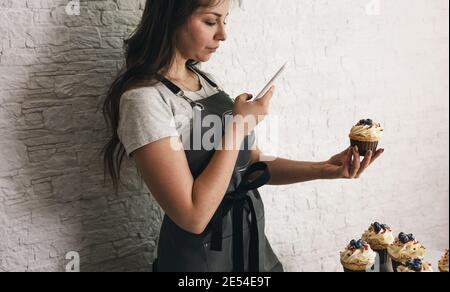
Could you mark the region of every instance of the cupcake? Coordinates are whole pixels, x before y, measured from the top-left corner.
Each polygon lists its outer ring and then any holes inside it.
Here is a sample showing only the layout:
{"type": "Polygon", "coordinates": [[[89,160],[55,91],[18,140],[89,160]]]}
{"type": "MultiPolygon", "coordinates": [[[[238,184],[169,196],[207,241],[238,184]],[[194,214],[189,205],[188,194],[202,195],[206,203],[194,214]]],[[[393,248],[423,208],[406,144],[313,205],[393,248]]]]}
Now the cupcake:
{"type": "Polygon", "coordinates": [[[430,263],[425,262],[418,258],[415,259],[406,261],[406,263],[398,266],[397,268],[397,272],[433,272],[432,267],[430,263]]]}
{"type": "Polygon", "coordinates": [[[374,266],[376,255],[374,251],[370,247],[368,243],[361,239],[359,240],[352,240],[349,244],[340,254],[342,264],[345,272],[366,272],[366,270],[370,269],[374,266]]]}
{"type": "Polygon", "coordinates": [[[392,261],[392,266],[395,273],[398,266],[406,264],[407,260],[412,260],[416,258],[423,259],[425,254],[425,247],[419,242],[415,238],[413,234],[406,234],[402,232],[395,239],[394,243],[387,248],[390,257],[392,261]]]}
{"type": "Polygon", "coordinates": [[[362,120],[358,122],[359,123],[352,128],[349,137],[350,137],[351,145],[352,147],[357,146],[359,150],[360,156],[365,156],[370,149],[374,154],[377,149],[378,143],[381,137],[381,133],[383,130],[379,123],[375,123],[370,119],[365,119],[367,120],[362,120]]]}
{"type": "Polygon", "coordinates": [[[447,249],[445,253],[439,261],[438,263],[438,267],[440,272],[449,272],[449,250],[447,249]]]}
{"type": "Polygon", "coordinates": [[[379,222],[375,222],[369,226],[368,230],[365,231],[362,236],[362,239],[367,242],[374,251],[379,254],[380,262],[380,272],[387,272],[390,267],[387,267],[388,261],[389,259],[387,251],[387,247],[391,245],[394,241],[394,237],[392,233],[392,229],[385,224],[380,224],[379,222]]]}

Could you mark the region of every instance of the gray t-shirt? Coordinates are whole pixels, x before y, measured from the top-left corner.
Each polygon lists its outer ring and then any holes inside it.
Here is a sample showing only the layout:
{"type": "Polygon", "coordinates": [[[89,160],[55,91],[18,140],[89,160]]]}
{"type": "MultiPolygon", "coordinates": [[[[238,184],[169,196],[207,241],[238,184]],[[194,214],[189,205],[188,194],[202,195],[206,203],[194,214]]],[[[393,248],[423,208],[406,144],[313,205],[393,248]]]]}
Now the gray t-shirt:
{"type": "MultiPolygon", "coordinates": [[[[120,115],[118,131],[118,136],[124,147],[128,158],[130,158],[132,153],[139,148],[168,137],[181,137],[183,144],[185,139],[189,136],[191,121],[193,118],[192,107],[186,100],[174,94],[161,82],[151,87],[144,87],[127,91],[122,95],[120,105],[120,115]]],[[[194,101],[206,98],[218,92],[215,88],[210,85],[202,76],[196,73],[199,77],[202,88],[196,92],[185,91],[185,95],[194,101]]],[[[218,85],[222,89],[223,87],[207,73],[208,78],[218,85]]]]}

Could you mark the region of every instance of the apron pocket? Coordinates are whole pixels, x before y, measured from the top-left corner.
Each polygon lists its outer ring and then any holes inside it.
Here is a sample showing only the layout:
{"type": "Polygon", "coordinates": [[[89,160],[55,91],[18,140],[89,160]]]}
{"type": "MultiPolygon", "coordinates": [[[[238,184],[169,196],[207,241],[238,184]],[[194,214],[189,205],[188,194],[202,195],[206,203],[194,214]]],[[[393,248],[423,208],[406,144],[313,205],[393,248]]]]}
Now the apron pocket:
{"type": "MultiPolygon", "coordinates": [[[[229,236],[222,239],[222,251],[217,251],[211,250],[211,242],[205,243],[204,242],[203,246],[205,253],[208,272],[233,272],[233,236],[229,236]]],[[[244,230],[244,240],[243,244],[244,248],[244,265],[246,271],[248,268],[248,261],[249,239],[249,229],[244,230]]]]}

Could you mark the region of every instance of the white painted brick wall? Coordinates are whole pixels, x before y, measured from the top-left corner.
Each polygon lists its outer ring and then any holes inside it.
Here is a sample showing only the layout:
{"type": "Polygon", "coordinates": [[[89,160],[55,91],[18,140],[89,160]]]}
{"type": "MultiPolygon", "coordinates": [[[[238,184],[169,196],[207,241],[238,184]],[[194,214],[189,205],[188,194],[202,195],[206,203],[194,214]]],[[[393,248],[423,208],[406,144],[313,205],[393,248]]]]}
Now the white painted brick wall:
{"type": "MultiPolygon", "coordinates": [[[[261,188],[267,211],[267,234],[287,271],[340,271],[338,252],[350,239],[358,236],[374,219],[390,224],[397,231],[413,232],[428,247],[430,260],[435,264],[442,250],[448,247],[449,214],[448,41],[448,0],[379,0],[380,10],[376,16],[365,5],[378,0],[244,0],[244,8],[233,10],[229,20],[229,40],[204,68],[215,74],[233,96],[249,91],[256,93],[284,60],[289,59],[290,65],[281,81],[272,103],[271,115],[281,119],[279,156],[300,160],[323,160],[348,146],[348,129],[360,118],[370,117],[382,122],[386,129],[382,143],[386,153],[359,181],[320,181],[288,186],[261,188]]],[[[105,138],[104,124],[100,111],[103,94],[121,63],[122,39],[131,32],[138,22],[144,0],[81,1],[81,15],[68,16],[65,12],[66,0],[0,0],[0,271],[63,271],[67,262],[65,253],[76,250],[81,256],[81,269],[85,271],[145,271],[150,269],[162,215],[156,203],[140,188],[131,161],[126,164],[126,189],[118,196],[111,195],[111,186],[103,186],[102,166],[96,156],[105,138]]]]}

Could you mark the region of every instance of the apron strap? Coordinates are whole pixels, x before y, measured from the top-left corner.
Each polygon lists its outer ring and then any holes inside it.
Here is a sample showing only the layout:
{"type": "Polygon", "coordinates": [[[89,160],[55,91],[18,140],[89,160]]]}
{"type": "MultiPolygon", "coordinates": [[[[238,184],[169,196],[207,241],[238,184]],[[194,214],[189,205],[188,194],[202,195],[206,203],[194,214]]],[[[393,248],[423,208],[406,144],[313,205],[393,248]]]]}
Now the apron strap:
{"type": "Polygon", "coordinates": [[[257,216],[252,199],[247,193],[251,190],[256,189],[268,183],[270,179],[270,173],[267,164],[263,162],[259,162],[250,166],[245,173],[241,182],[236,190],[225,195],[224,201],[220,206],[212,222],[211,250],[218,251],[222,251],[222,240],[223,236],[222,223],[223,219],[232,208],[234,213],[232,219],[233,227],[233,272],[244,272],[244,239],[243,228],[244,206],[246,202],[250,209],[251,218],[250,231],[250,244],[248,257],[249,269],[250,272],[259,272],[259,237],[257,216]],[[249,177],[258,171],[264,171],[254,180],[250,182],[249,177]]]}
{"type": "Polygon", "coordinates": [[[220,91],[220,89],[217,84],[210,79],[206,74],[194,66],[190,64],[188,64],[187,67],[193,71],[200,75],[213,87],[217,90],[220,91]]]}
{"type": "MultiPolygon", "coordinates": [[[[160,74],[158,72],[156,75],[156,79],[160,81],[174,94],[178,96],[184,96],[184,94],[183,90],[179,88],[179,87],[169,80],[160,74]]],[[[194,66],[190,65],[186,65],[187,68],[203,77],[210,85],[216,89],[216,90],[221,91],[217,84],[214,82],[201,71],[194,66]]]]}
{"type": "Polygon", "coordinates": [[[158,259],[156,258],[153,263],[152,266],[152,272],[158,272],[157,263],[158,265],[158,259]]]}
{"type": "Polygon", "coordinates": [[[172,93],[178,96],[184,95],[184,93],[179,87],[169,80],[160,74],[159,73],[155,75],[156,79],[163,83],[172,93]]]}
{"type": "Polygon", "coordinates": [[[169,80],[163,76],[159,74],[156,74],[156,79],[163,83],[172,93],[184,99],[190,104],[193,109],[197,109],[201,111],[205,109],[203,105],[201,103],[197,102],[194,101],[185,95],[184,91],[179,88],[179,87],[169,80]]]}

